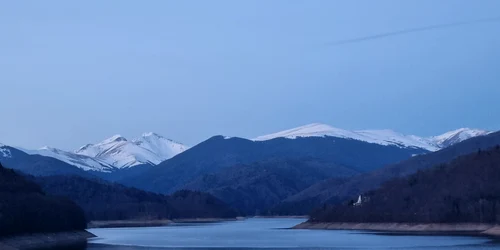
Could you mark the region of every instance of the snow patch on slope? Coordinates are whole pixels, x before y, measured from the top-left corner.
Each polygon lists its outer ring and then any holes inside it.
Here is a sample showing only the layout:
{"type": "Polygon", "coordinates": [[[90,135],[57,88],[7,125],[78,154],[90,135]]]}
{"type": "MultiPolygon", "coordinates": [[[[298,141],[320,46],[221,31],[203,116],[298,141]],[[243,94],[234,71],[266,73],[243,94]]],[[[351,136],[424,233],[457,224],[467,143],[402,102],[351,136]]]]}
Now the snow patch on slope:
{"type": "Polygon", "coordinates": [[[83,155],[79,155],[77,154],[46,146],[41,148],[37,150],[22,150],[25,152],[32,155],[40,155],[55,158],[71,165],[73,165],[86,171],[90,171],[111,172],[114,167],[104,162],[102,162],[91,157],[83,155]]]}
{"type": "Polygon", "coordinates": [[[12,155],[9,149],[5,147],[7,146],[5,145],[0,143],[0,156],[4,157],[5,158],[11,158],[12,156],[12,155]]]}
{"type": "Polygon", "coordinates": [[[371,140],[371,142],[383,145],[396,145],[402,147],[411,147],[422,148],[431,151],[436,151],[440,149],[431,143],[426,138],[422,138],[414,135],[406,135],[390,130],[361,130],[359,131],[355,131],[355,133],[368,137],[367,141],[371,140]]]}
{"type": "Polygon", "coordinates": [[[462,128],[459,129],[447,132],[441,135],[431,137],[428,139],[438,146],[442,148],[447,147],[465,140],[475,137],[489,134],[491,131],[482,130],[478,129],[462,128]]]}

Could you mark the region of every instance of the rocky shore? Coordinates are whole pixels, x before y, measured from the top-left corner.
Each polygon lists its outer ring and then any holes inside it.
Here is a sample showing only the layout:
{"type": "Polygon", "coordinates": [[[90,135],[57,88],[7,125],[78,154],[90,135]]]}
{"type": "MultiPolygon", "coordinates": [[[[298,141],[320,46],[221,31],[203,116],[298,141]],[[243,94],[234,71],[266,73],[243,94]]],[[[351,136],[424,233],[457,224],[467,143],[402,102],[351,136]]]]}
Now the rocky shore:
{"type": "Polygon", "coordinates": [[[13,236],[4,238],[0,238],[0,249],[5,250],[25,250],[56,247],[75,244],[78,243],[86,242],[87,239],[95,237],[93,234],[86,231],[75,231],[71,232],[49,233],[32,234],[17,236],[13,236]]]}
{"type": "Polygon", "coordinates": [[[500,225],[472,223],[443,224],[439,223],[420,224],[408,223],[317,223],[305,222],[293,227],[293,229],[306,229],[329,230],[363,230],[387,232],[411,233],[435,233],[458,234],[466,233],[469,234],[477,234],[500,237],[500,225]]]}

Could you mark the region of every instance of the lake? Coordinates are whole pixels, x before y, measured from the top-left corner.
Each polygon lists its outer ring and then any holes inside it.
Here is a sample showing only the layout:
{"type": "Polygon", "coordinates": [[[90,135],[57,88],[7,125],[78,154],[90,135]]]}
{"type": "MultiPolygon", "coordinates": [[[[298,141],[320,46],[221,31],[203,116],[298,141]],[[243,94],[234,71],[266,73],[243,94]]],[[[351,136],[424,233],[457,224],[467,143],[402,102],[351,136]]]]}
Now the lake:
{"type": "Polygon", "coordinates": [[[303,221],[303,219],[277,218],[267,219],[256,219],[217,223],[193,224],[178,224],[166,227],[134,228],[90,229],[90,231],[99,237],[89,241],[86,250],[153,250],[186,248],[211,249],[263,248],[272,249],[310,249],[314,248],[331,249],[408,249],[416,250],[423,249],[429,250],[436,249],[469,249],[473,250],[500,249],[500,245],[485,237],[459,236],[446,236],[442,235],[430,236],[384,235],[358,231],[291,230],[287,229],[303,221]]]}

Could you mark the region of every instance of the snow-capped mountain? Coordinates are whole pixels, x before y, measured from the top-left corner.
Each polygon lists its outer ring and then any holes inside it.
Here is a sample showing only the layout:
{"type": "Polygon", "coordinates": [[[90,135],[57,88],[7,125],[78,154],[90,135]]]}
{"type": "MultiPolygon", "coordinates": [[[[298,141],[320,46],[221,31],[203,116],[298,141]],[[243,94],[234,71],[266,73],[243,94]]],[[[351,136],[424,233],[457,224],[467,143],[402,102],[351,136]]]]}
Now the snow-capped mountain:
{"type": "Polygon", "coordinates": [[[254,141],[261,141],[270,140],[276,138],[283,138],[294,139],[298,137],[323,137],[327,136],[358,140],[381,145],[392,145],[400,147],[419,148],[425,149],[429,151],[436,151],[442,148],[450,146],[454,144],[473,137],[489,133],[489,131],[468,129],[461,129],[448,132],[442,135],[428,138],[411,135],[406,135],[389,130],[361,130],[353,131],[336,128],[325,124],[315,123],[307,125],[255,138],[254,141]]]}
{"type": "MultiPolygon", "coordinates": [[[[16,148],[30,155],[40,155],[54,158],[87,171],[112,172],[118,169],[132,167],[137,165],[146,164],[155,165],[176,155],[188,149],[189,147],[173,141],[154,133],[145,133],[140,137],[130,141],[120,135],[116,135],[96,144],[88,144],[73,152],[66,151],[55,148],[45,147],[35,150],[29,150],[20,148],[16,148]]],[[[4,149],[0,143],[0,156],[7,157],[10,153],[8,149],[4,149]]]]}
{"type": "Polygon", "coordinates": [[[108,172],[112,172],[114,168],[112,165],[106,163],[94,158],[88,156],[76,154],[71,152],[64,151],[59,149],[49,147],[45,146],[37,150],[27,150],[23,149],[24,152],[32,155],[36,155],[35,154],[54,158],[75,166],[82,169],[86,171],[92,170],[93,171],[108,172]]]}
{"type": "Polygon", "coordinates": [[[184,145],[165,138],[155,133],[145,133],[140,137],[130,141],[120,135],[116,135],[96,144],[88,144],[75,151],[75,154],[91,157],[101,162],[104,162],[116,168],[126,168],[142,164],[146,164],[155,165],[176,155],[188,149],[188,147],[184,145]]]}
{"type": "Polygon", "coordinates": [[[441,148],[444,148],[473,137],[485,135],[486,135],[492,132],[490,131],[482,130],[478,129],[462,128],[459,129],[447,132],[441,135],[428,138],[433,143],[441,148]]]}

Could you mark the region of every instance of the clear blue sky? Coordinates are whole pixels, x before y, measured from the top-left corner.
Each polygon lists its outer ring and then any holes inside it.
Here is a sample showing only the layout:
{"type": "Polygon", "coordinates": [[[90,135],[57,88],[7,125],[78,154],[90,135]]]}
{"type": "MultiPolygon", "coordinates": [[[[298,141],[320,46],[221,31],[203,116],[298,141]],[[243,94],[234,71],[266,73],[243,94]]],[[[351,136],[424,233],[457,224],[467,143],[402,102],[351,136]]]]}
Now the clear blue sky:
{"type": "Polygon", "coordinates": [[[114,134],[133,137],[147,131],[154,131],[191,146],[215,134],[246,137],[252,137],[314,122],[320,122],[346,129],[371,129],[388,128],[404,133],[426,136],[461,127],[500,129],[500,21],[419,32],[336,46],[327,45],[336,41],[431,25],[459,22],[500,16],[500,0],[462,1],[458,0],[296,1],[261,0],[193,1],[6,1],[0,1],[0,86],[2,105],[0,128],[0,143],[33,148],[48,145],[70,150],[89,142],[96,142],[114,134]]]}

